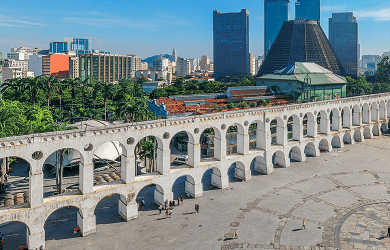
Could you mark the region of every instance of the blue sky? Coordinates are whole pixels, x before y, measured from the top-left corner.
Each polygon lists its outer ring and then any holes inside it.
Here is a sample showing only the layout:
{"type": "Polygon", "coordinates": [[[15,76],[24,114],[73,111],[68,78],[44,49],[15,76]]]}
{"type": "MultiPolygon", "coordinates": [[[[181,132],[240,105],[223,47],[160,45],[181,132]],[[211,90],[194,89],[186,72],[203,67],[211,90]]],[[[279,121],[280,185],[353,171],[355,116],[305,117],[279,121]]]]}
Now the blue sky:
{"type": "MultiPolygon", "coordinates": [[[[33,3],[29,0],[17,0],[13,1],[1,1],[0,6],[0,51],[7,52],[13,47],[23,46],[48,48],[51,41],[63,40],[64,37],[86,37],[91,38],[93,48],[121,54],[137,54],[142,58],[158,54],[172,53],[172,48],[176,48],[179,56],[190,58],[199,58],[204,54],[212,56],[212,13],[213,9],[223,12],[237,12],[244,8],[250,10],[250,51],[256,55],[263,55],[263,33],[264,19],[263,0],[239,1],[235,0],[193,1],[182,1],[174,0],[164,1],[150,0],[146,2],[132,0],[128,1],[111,0],[75,0],[59,1],[37,0],[33,3]]],[[[328,19],[333,12],[353,11],[358,19],[361,54],[380,54],[385,51],[390,51],[390,0],[378,0],[374,1],[360,0],[321,0],[321,24],[326,34],[328,34],[328,19]]],[[[290,13],[293,18],[295,0],[291,0],[290,13]]]]}

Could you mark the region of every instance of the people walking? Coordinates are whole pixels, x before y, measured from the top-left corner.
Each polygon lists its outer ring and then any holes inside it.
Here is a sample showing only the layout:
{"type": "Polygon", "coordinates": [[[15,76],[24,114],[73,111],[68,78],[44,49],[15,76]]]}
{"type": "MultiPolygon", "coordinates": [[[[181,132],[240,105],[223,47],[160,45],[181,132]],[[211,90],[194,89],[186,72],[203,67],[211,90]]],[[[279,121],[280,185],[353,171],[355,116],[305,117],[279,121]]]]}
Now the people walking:
{"type": "Polygon", "coordinates": [[[168,204],[168,200],[165,200],[164,207],[164,209],[167,209],[168,204]]]}
{"type": "Polygon", "coordinates": [[[165,213],[166,217],[167,220],[168,218],[169,213],[168,208],[165,213]]]}
{"type": "Polygon", "coordinates": [[[161,204],[158,209],[159,209],[159,214],[161,215],[163,207],[162,206],[161,204]]]}
{"type": "Polygon", "coordinates": [[[306,229],[306,223],[304,219],[303,222],[301,229],[306,229]]]}
{"type": "Polygon", "coordinates": [[[182,197],[184,196],[179,197],[181,198],[181,205],[183,205],[184,198],[182,197]]]}
{"type": "Polygon", "coordinates": [[[141,202],[140,206],[140,210],[143,210],[145,203],[144,199],[142,199],[141,202]]]}
{"type": "Polygon", "coordinates": [[[199,205],[197,204],[195,204],[195,210],[198,214],[199,212],[199,205]]]}
{"type": "Polygon", "coordinates": [[[180,205],[180,197],[177,198],[178,204],[179,207],[180,205]]]}
{"type": "Polygon", "coordinates": [[[235,234],[234,232],[235,238],[238,238],[238,229],[235,229],[235,234]]]}
{"type": "Polygon", "coordinates": [[[171,208],[169,211],[169,218],[172,218],[172,212],[173,212],[171,208]]]}

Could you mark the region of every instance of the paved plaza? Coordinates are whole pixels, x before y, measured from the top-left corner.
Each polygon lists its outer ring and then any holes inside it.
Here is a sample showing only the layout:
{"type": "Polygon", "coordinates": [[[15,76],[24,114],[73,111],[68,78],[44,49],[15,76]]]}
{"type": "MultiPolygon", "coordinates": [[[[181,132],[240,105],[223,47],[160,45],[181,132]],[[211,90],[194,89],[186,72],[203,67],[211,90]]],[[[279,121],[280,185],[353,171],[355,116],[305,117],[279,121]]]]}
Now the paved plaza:
{"type": "Polygon", "coordinates": [[[344,147],[316,158],[309,157],[305,163],[293,162],[289,168],[276,168],[272,175],[261,175],[254,172],[251,181],[243,182],[231,178],[230,188],[224,190],[216,189],[207,190],[202,197],[195,199],[186,199],[183,206],[174,207],[172,219],[165,219],[165,215],[159,215],[150,197],[145,197],[147,204],[145,211],[141,211],[138,219],[128,222],[123,222],[117,214],[117,199],[113,197],[101,202],[96,212],[97,224],[97,233],[84,237],[75,236],[72,231],[76,224],[76,210],[67,211],[49,221],[46,229],[46,249],[202,249],[206,250],[229,249],[384,249],[390,249],[390,238],[385,237],[390,220],[390,170],[389,165],[390,139],[387,135],[344,147]],[[195,213],[194,207],[196,203],[200,205],[200,213],[195,213]],[[239,237],[234,238],[234,232],[237,228],[239,237]],[[306,223],[306,229],[301,228],[304,219],[306,223]]]}

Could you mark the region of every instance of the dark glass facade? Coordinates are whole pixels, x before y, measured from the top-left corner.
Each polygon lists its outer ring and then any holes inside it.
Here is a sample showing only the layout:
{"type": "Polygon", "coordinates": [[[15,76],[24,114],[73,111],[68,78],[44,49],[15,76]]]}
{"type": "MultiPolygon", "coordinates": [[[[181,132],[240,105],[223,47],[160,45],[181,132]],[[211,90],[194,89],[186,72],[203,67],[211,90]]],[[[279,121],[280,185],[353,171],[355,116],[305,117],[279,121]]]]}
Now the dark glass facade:
{"type": "Polygon", "coordinates": [[[308,20],[315,20],[319,21],[320,19],[320,0],[298,0],[295,4],[295,18],[302,18],[308,20]]]}
{"type": "Polygon", "coordinates": [[[50,53],[63,53],[67,51],[68,51],[68,43],[66,42],[54,42],[50,43],[50,53]]]}
{"type": "Polygon", "coordinates": [[[280,29],[282,26],[284,21],[289,21],[289,6],[290,0],[264,0],[264,39],[264,55],[266,55],[271,47],[278,34],[280,29]]]}
{"type": "Polygon", "coordinates": [[[249,11],[244,9],[238,13],[222,13],[215,10],[213,14],[213,36],[214,46],[213,50],[214,60],[214,78],[220,78],[229,75],[249,75],[249,11]]]}
{"type": "Polygon", "coordinates": [[[359,56],[358,33],[358,24],[352,12],[345,13],[333,13],[331,18],[329,18],[329,39],[333,49],[337,55],[345,70],[348,75],[354,76],[358,76],[359,68],[359,56]]]}

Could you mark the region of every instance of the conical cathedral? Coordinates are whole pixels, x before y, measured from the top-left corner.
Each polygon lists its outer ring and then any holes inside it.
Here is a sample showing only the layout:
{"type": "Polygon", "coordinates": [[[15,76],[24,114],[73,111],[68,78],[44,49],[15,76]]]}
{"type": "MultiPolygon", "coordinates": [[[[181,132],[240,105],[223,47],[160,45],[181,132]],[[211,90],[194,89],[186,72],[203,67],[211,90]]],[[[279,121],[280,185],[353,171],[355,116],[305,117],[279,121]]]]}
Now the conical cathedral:
{"type": "Polygon", "coordinates": [[[316,20],[295,19],[290,21],[285,21],[265,59],[258,73],[258,76],[262,76],[266,74],[272,74],[296,62],[312,62],[316,63],[338,75],[346,75],[343,67],[332,48],[325,34],[316,20]]]}

